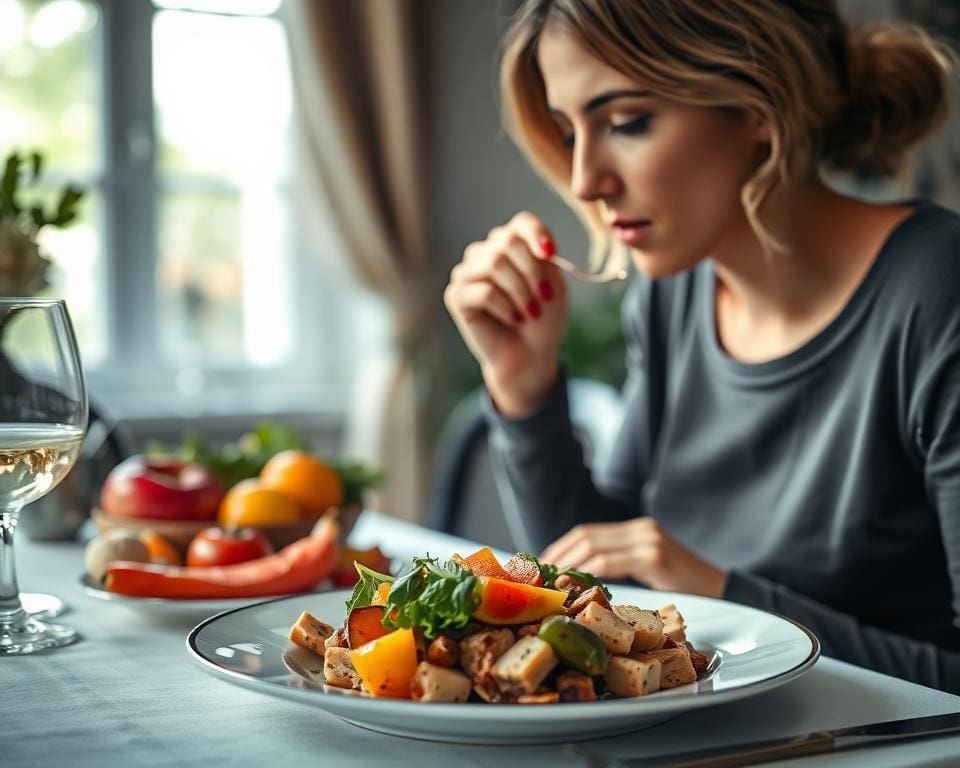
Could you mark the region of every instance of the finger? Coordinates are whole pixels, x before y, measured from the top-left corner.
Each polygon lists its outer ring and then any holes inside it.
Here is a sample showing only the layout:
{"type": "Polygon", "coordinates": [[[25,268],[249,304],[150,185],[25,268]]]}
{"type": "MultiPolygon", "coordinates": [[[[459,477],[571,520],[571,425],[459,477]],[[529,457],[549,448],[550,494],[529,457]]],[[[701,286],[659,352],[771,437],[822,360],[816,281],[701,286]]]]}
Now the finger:
{"type": "Polygon", "coordinates": [[[550,259],[556,252],[555,240],[551,231],[536,215],[526,211],[518,212],[510,221],[516,231],[526,242],[531,252],[542,259],[550,259]]]}
{"type": "Polygon", "coordinates": [[[507,228],[493,230],[489,240],[464,255],[463,272],[465,279],[494,279],[502,290],[512,297],[518,310],[533,317],[540,317],[540,301],[550,300],[557,291],[549,279],[549,271],[530,251],[525,241],[507,228]]]}
{"type": "Polygon", "coordinates": [[[581,525],[572,529],[551,544],[540,554],[539,559],[546,563],[557,564],[566,554],[570,549],[578,544],[583,538],[585,534],[585,530],[588,526],[581,525]]]}
{"type": "Polygon", "coordinates": [[[598,553],[587,559],[583,564],[583,570],[587,571],[600,578],[616,579],[631,577],[643,580],[642,575],[645,574],[644,559],[642,551],[626,549],[598,553]]]}
{"type": "Polygon", "coordinates": [[[448,290],[447,304],[453,314],[468,320],[482,314],[491,316],[506,326],[515,327],[524,321],[523,315],[518,312],[510,299],[500,288],[490,281],[474,281],[452,285],[448,290]]]}

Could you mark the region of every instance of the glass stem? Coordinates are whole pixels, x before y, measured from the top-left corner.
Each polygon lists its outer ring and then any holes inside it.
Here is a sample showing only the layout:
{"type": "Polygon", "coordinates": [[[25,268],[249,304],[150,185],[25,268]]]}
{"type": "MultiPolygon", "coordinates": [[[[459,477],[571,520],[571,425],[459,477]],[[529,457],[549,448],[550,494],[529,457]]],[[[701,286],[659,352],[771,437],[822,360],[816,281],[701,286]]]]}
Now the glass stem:
{"type": "Polygon", "coordinates": [[[13,512],[8,511],[0,514],[0,625],[13,623],[23,619],[24,614],[20,600],[15,568],[13,545],[13,537],[17,522],[17,511],[13,512]]]}

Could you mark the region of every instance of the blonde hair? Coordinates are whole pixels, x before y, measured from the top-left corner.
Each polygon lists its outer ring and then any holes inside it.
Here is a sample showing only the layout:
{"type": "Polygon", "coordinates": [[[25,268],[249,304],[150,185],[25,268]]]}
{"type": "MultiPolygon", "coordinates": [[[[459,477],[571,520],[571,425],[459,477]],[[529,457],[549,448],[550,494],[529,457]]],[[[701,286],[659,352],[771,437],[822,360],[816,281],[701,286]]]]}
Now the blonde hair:
{"type": "Polygon", "coordinates": [[[852,37],[832,0],[527,0],[516,16],[504,42],[500,73],[503,110],[508,130],[542,176],[565,197],[590,230],[596,253],[604,233],[596,204],[575,200],[569,189],[572,155],[550,113],[537,60],[538,41],[547,24],[559,24],[571,32],[600,60],[657,93],[688,104],[750,111],[760,116],[770,130],[769,150],[741,192],[742,203],[750,224],[768,253],[780,248],[761,221],[760,208],[776,187],[814,175],[821,167],[887,176],[899,170],[910,147],[944,122],[948,112],[950,77],[955,68],[952,51],[917,28],[890,24],[875,26],[852,37]]]}

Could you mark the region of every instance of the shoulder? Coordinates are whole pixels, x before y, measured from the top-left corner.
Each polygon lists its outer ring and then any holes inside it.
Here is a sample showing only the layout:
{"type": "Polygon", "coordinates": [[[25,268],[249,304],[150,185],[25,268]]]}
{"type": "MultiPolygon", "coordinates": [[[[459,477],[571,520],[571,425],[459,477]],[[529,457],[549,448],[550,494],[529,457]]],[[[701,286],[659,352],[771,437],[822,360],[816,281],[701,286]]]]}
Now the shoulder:
{"type": "Polygon", "coordinates": [[[894,230],[885,244],[883,256],[888,264],[887,288],[891,296],[910,305],[924,304],[927,310],[960,310],[960,214],[932,203],[922,203],[913,214],[894,230]]]}

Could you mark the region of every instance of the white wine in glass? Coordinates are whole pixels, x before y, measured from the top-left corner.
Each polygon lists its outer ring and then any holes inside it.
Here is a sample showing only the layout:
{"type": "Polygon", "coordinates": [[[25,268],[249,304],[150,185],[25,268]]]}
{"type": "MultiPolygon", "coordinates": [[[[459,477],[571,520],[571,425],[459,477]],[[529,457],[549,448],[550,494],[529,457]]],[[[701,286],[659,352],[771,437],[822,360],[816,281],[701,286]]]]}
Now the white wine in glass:
{"type": "Polygon", "coordinates": [[[69,644],[78,637],[72,628],[39,620],[24,611],[19,595],[13,550],[13,536],[21,509],[51,491],[72,468],[80,451],[87,425],[87,396],[74,334],[64,302],[56,300],[0,298],[0,654],[22,654],[69,644]]]}

